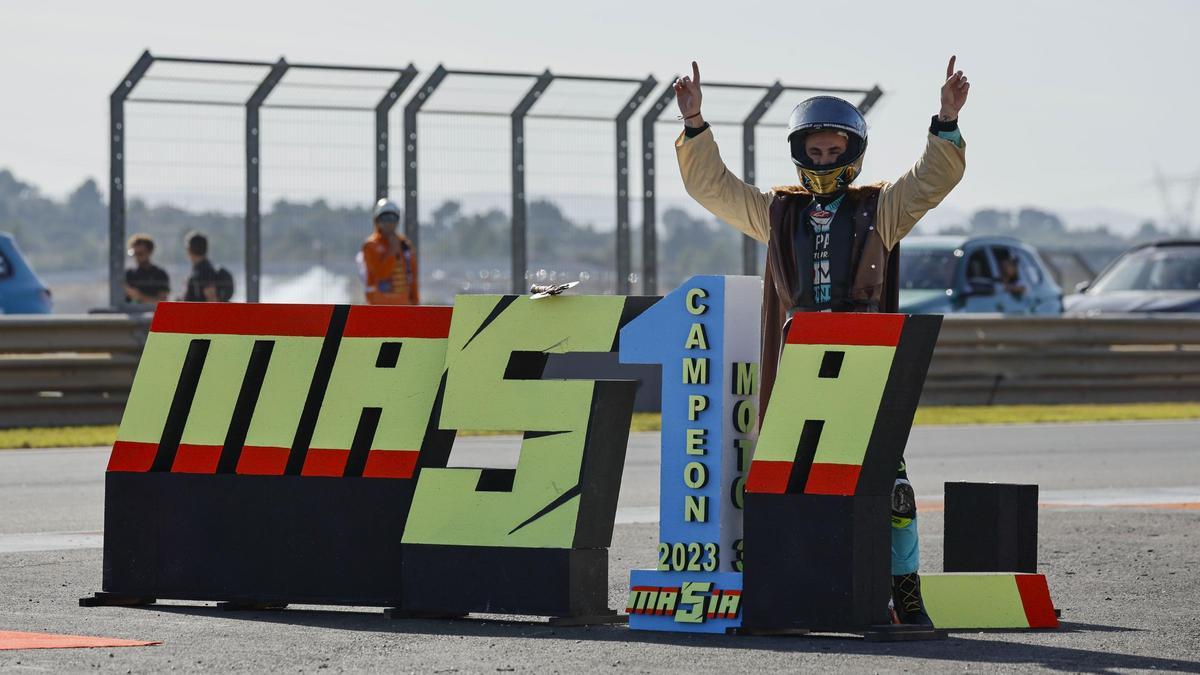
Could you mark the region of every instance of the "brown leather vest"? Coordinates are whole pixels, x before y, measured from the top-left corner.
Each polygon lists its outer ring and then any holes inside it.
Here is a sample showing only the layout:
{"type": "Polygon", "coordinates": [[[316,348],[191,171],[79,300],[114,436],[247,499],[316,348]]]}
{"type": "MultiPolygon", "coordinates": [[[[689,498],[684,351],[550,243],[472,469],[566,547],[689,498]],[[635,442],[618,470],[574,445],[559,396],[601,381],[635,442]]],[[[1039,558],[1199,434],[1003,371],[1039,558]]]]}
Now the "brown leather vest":
{"type": "MultiPolygon", "coordinates": [[[[784,325],[796,308],[791,305],[798,294],[796,283],[799,278],[793,243],[795,228],[808,226],[804,219],[805,210],[812,201],[812,194],[799,187],[775,188],[775,195],[770,206],[770,232],[764,277],[762,312],[762,350],[760,364],[760,421],[767,407],[784,340],[784,325]]],[[[834,298],[835,311],[878,312],[896,312],[898,307],[898,245],[888,252],[875,226],[880,184],[849,188],[843,208],[852,208],[853,238],[850,249],[850,287],[844,298],[834,298]]]]}

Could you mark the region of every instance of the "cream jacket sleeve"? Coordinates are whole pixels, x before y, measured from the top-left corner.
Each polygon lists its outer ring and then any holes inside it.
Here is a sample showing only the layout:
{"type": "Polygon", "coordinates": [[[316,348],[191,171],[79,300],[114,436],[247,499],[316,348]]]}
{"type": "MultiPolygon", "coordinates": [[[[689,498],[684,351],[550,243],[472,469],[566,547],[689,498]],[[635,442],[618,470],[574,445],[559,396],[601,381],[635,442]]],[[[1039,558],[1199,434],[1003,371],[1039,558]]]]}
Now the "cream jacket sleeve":
{"type": "Polygon", "coordinates": [[[887,249],[891,250],[897,242],[909,233],[921,217],[939,204],[961,179],[965,170],[965,141],[956,142],[929,133],[924,153],[914,166],[894,183],[884,186],[881,191],[877,210],[876,227],[887,249]]]}
{"type": "Polygon", "coordinates": [[[722,161],[710,127],[690,139],[682,131],[675,143],[680,170],[687,193],[711,213],[757,241],[765,243],[769,240],[769,205],[773,197],[773,192],[763,192],[741,180],[729,171],[722,161]]]}

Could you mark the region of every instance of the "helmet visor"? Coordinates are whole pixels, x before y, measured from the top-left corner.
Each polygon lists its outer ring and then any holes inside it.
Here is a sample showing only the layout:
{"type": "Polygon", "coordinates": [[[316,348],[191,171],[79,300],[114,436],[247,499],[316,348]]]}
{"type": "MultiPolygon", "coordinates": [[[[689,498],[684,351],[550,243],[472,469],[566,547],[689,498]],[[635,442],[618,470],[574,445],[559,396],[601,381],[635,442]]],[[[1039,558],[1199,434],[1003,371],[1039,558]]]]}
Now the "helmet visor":
{"type": "Polygon", "coordinates": [[[798,130],[789,137],[791,155],[794,163],[802,168],[818,171],[827,171],[847,166],[860,158],[865,150],[865,142],[856,134],[839,129],[827,127],[818,127],[809,129],[798,130]],[[836,131],[846,139],[846,149],[832,163],[817,164],[808,151],[807,140],[812,134],[821,131],[836,131]]]}

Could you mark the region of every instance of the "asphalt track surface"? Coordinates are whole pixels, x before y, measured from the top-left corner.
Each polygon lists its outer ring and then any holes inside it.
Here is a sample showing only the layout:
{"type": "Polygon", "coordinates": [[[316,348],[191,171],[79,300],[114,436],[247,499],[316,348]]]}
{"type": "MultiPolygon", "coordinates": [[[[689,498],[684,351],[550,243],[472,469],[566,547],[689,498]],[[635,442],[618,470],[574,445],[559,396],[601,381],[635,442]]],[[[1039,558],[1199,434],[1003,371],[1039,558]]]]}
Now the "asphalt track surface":
{"type": "MultiPolygon", "coordinates": [[[[548,671],[552,672],[779,671],[811,670],[840,672],[1046,670],[1071,672],[1200,671],[1200,421],[988,427],[918,427],[906,454],[921,504],[922,570],[937,571],[941,566],[941,482],[959,480],[1038,483],[1041,487],[1039,566],[1047,575],[1055,604],[1064,612],[1061,631],[954,632],[945,642],[870,643],[851,637],[737,637],[642,633],[611,626],[568,628],[502,618],[451,621],[387,620],[376,609],[296,607],[283,611],[226,612],[204,603],[167,603],[145,608],[78,608],[77,599],[100,589],[103,476],[107,449],[0,451],[0,631],[38,631],[161,641],[160,647],[0,651],[0,670],[152,672],[179,670],[462,672],[548,671]]],[[[652,566],[657,538],[658,435],[638,434],[631,439],[610,561],[610,606],[624,607],[629,568],[652,566]]],[[[452,465],[513,466],[517,439],[467,438],[455,445],[452,465]]]]}

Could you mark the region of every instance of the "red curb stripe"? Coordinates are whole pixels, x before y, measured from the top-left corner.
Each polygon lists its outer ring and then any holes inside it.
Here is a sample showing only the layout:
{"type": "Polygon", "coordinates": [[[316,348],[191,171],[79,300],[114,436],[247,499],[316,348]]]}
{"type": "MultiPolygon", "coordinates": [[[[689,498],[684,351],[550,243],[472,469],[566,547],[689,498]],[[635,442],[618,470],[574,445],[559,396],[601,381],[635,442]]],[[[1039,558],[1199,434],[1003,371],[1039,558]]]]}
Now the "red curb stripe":
{"type": "Polygon", "coordinates": [[[372,478],[408,479],[413,477],[420,451],[374,450],[370,450],[363,472],[363,477],[372,478]]]}
{"type": "Polygon", "coordinates": [[[905,319],[904,315],[887,314],[821,313],[818,317],[799,313],[793,317],[786,344],[819,344],[855,346],[879,346],[894,347],[898,344],[905,319]]]}
{"type": "Polygon", "coordinates": [[[157,305],[150,331],[165,333],[202,334],[258,335],[289,337],[325,337],[332,314],[333,306],[329,305],[164,302],[157,305]]]}
{"type": "Polygon", "coordinates": [[[108,472],[148,472],[152,466],[158,449],[158,443],[149,443],[117,440],[114,444],[107,469],[108,472]]]}
{"type": "Polygon", "coordinates": [[[290,448],[266,446],[244,446],[236,470],[236,474],[249,475],[283,475],[285,471],[287,460],[290,454],[290,448]]]}
{"type": "Polygon", "coordinates": [[[752,493],[781,494],[785,493],[792,469],[793,462],[781,461],[753,460],[751,465],[745,488],[746,492],[752,493]]]}
{"type": "Polygon", "coordinates": [[[813,463],[810,470],[804,493],[809,494],[850,496],[854,494],[862,467],[858,465],[823,463],[813,463]]]}
{"type": "Polygon", "coordinates": [[[301,476],[343,477],[350,450],[346,449],[320,449],[310,448],[308,452],[301,472],[301,476]]]}
{"type": "Polygon", "coordinates": [[[170,472],[175,473],[215,474],[219,462],[222,446],[214,445],[184,444],[180,443],[170,472]]]}
{"type": "Polygon", "coordinates": [[[129,640],[114,638],[8,631],[0,631],[0,650],[80,648],[126,647],[159,645],[159,642],[129,640]]]}
{"type": "Polygon", "coordinates": [[[1041,574],[1015,574],[1015,580],[1026,616],[1030,628],[1059,628],[1059,622],[1054,610],[1045,576],[1041,574]]]}
{"type": "Polygon", "coordinates": [[[350,309],[342,337],[379,338],[444,338],[448,337],[453,307],[431,306],[384,306],[354,305],[350,309]]]}

